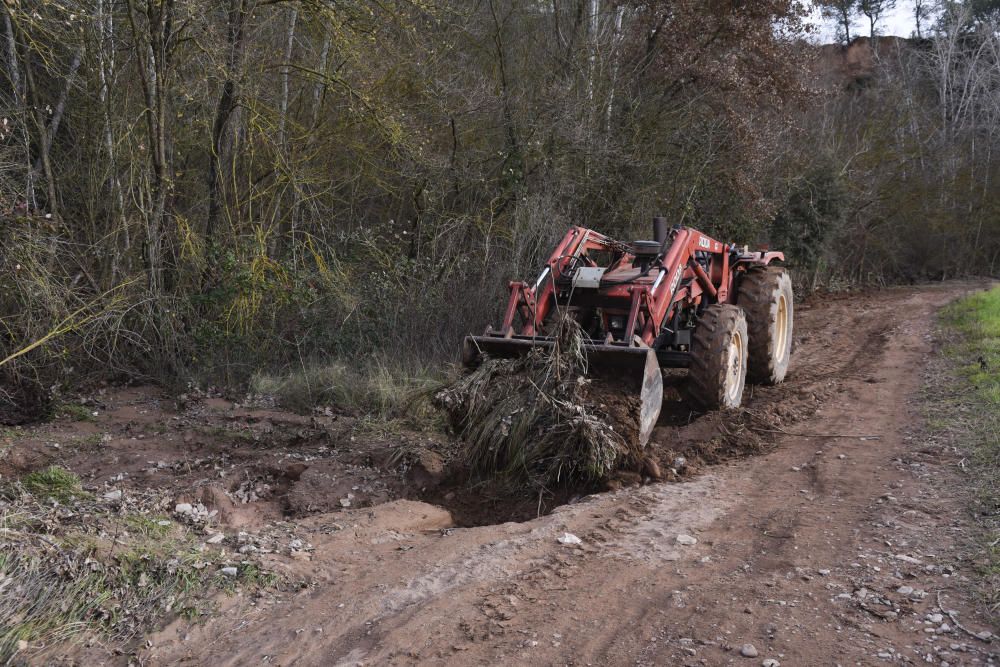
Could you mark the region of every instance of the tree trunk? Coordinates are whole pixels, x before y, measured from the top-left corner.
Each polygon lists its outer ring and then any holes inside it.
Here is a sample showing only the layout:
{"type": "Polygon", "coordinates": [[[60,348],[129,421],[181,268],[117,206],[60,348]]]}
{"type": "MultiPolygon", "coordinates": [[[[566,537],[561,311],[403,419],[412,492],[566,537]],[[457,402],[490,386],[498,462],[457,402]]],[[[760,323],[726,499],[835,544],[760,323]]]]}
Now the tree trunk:
{"type": "Polygon", "coordinates": [[[110,271],[110,282],[115,285],[120,271],[120,260],[124,257],[126,264],[125,269],[126,273],[131,269],[128,264],[131,241],[128,221],[126,216],[124,195],[117,164],[117,154],[113,137],[109,79],[114,70],[114,24],[112,11],[105,14],[104,0],[97,0],[97,48],[99,85],[99,100],[103,116],[103,133],[104,148],[107,154],[111,193],[117,206],[118,226],[114,231],[115,243],[113,243],[110,271]],[[112,45],[111,50],[107,49],[108,44],[112,45]],[[120,234],[121,243],[117,242],[120,234]]]}
{"type": "Polygon", "coordinates": [[[58,207],[54,175],[47,148],[46,125],[42,110],[44,105],[40,99],[35,83],[30,56],[27,47],[23,47],[22,56],[25,67],[25,80],[28,100],[32,108],[31,115],[36,128],[40,163],[46,182],[47,209],[53,217],[58,218],[58,207]]]}
{"type": "Polygon", "coordinates": [[[616,10],[612,44],[612,71],[610,83],[610,87],[606,109],[605,130],[605,146],[607,146],[611,136],[613,111],[619,68],[619,50],[625,7],[619,6],[616,10]]]}
{"type": "Polygon", "coordinates": [[[206,226],[206,241],[213,244],[218,219],[222,206],[222,200],[224,196],[222,185],[224,159],[227,163],[230,159],[231,135],[228,131],[230,120],[237,107],[239,94],[237,76],[243,57],[245,26],[248,0],[231,0],[229,10],[227,76],[219,99],[213,124],[211,154],[208,177],[209,205],[206,226]]]}
{"type": "Polygon", "coordinates": [[[282,67],[282,91],[280,103],[279,130],[279,145],[282,151],[287,151],[287,140],[286,133],[289,99],[290,77],[290,65],[293,49],[296,24],[298,12],[294,6],[289,9],[289,15],[284,56],[282,67]]]}
{"type": "Polygon", "coordinates": [[[327,88],[326,78],[331,40],[330,35],[325,35],[320,57],[320,72],[323,76],[314,84],[313,93],[313,102],[311,118],[311,128],[314,129],[318,126],[320,113],[322,106],[323,97],[327,88]]]}
{"type": "MultiPolygon", "coordinates": [[[[73,56],[65,83],[43,136],[43,143],[42,150],[44,157],[48,157],[51,151],[51,147],[59,128],[65,109],[71,87],[81,63],[84,50],[82,45],[73,56]]],[[[40,170],[43,156],[40,156],[35,165],[35,171],[40,170]]]]}
{"type": "Polygon", "coordinates": [[[146,266],[149,291],[156,297],[163,293],[162,227],[165,214],[169,182],[166,121],[166,93],[172,32],[174,0],[147,0],[145,12],[147,22],[145,32],[141,28],[134,0],[126,0],[130,25],[137,54],[135,60],[146,105],[145,114],[149,144],[151,168],[150,211],[146,217],[146,266]]]}
{"type": "Polygon", "coordinates": [[[519,183],[523,174],[523,166],[521,157],[517,130],[515,126],[510,87],[507,74],[506,44],[503,24],[496,12],[494,0],[490,0],[489,5],[494,25],[494,31],[493,38],[500,80],[500,95],[502,119],[506,140],[507,154],[503,162],[504,166],[509,168],[512,174],[511,183],[515,184],[519,183]]]}
{"type": "MultiPolygon", "coordinates": [[[[24,99],[25,95],[20,74],[20,66],[18,60],[15,34],[7,6],[3,4],[3,15],[5,35],[8,77],[10,81],[13,100],[15,109],[20,113],[26,113],[24,99]]],[[[25,207],[30,210],[37,209],[37,202],[34,190],[34,173],[32,168],[30,144],[30,138],[27,129],[27,121],[25,118],[21,124],[22,129],[21,133],[23,144],[25,164],[25,207]]]]}

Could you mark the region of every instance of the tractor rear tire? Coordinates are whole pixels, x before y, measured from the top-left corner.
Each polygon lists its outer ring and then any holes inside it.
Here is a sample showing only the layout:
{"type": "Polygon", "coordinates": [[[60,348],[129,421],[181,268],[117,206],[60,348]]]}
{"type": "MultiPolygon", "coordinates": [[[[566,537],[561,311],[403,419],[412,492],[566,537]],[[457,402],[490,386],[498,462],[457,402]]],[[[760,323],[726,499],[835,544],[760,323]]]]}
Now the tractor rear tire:
{"type": "Polygon", "coordinates": [[[740,407],[746,378],[748,354],[748,332],[746,319],[743,310],[738,306],[726,304],[714,304],[707,308],[697,322],[692,336],[688,386],[688,392],[693,400],[707,410],[740,407]]]}
{"type": "Polygon", "coordinates": [[[783,381],[788,369],[792,346],[793,320],[793,292],[791,278],[783,267],[761,267],[749,270],[741,279],[737,293],[737,302],[746,313],[749,335],[749,354],[748,379],[755,384],[774,385],[783,381]]]}

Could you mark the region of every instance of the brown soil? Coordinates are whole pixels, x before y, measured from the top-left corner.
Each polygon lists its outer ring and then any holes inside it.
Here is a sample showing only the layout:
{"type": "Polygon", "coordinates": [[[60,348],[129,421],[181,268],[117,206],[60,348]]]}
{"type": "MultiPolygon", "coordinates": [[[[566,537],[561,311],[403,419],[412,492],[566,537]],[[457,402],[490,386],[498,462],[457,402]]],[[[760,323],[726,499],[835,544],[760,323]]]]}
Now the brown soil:
{"type": "MultiPolygon", "coordinates": [[[[924,358],[935,351],[930,333],[936,308],[977,285],[955,283],[850,295],[828,295],[797,305],[795,349],[787,382],[775,387],[749,387],[745,410],[697,414],[680,398],[678,383],[669,381],[664,409],[650,446],[664,478],[682,483],[650,483],[650,474],[622,474],[605,493],[517,498],[448,470],[452,442],[425,433],[378,433],[347,416],[300,417],[280,411],[243,408],[223,399],[172,400],[151,389],[108,390],[88,406],[98,413],[93,422],[57,421],[18,433],[0,467],[5,476],[55,463],[71,468],[94,487],[122,474],[124,486],[170,488],[179,501],[197,500],[216,510],[225,530],[293,534],[312,545],[310,552],[269,554],[264,562],[287,583],[261,599],[221,598],[218,616],[196,626],[179,619],[148,639],[132,660],[143,664],[288,665],[528,664],[757,665],[772,657],[785,665],[924,663],[960,665],[1000,662],[997,644],[974,639],[947,618],[926,622],[941,604],[971,631],[992,630],[970,602],[969,537],[958,461],[960,450],[923,438],[918,399],[924,358]],[[566,531],[583,540],[577,547],[557,542],[566,531]],[[743,644],[754,644],[758,657],[740,657],[743,644]],[[694,536],[697,544],[681,544],[678,535],[694,536]]],[[[36,661],[125,664],[131,659],[109,647],[63,647],[39,655],[36,661]]]]}

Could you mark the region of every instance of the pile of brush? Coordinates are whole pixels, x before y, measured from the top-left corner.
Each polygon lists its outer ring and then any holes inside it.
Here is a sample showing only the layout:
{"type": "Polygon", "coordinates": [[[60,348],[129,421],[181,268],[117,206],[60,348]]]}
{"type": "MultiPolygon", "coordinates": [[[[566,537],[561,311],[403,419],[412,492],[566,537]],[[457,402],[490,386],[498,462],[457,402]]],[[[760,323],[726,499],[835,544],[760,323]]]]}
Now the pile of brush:
{"type": "Polygon", "coordinates": [[[478,367],[435,395],[435,403],[447,413],[453,426],[466,443],[466,463],[473,472],[487,478],[505,478],[514,483],[526,482],[541,488],[576,482],[593,482],[606,479],[616,470],[638,466],[644,451],[638,442],[638,403],[611,390],[603,391],[588,378],[583,333],[575,319],[564,317],[556,326],[554,347],[550,350],[536,349],[519,358],[503,359],[484,358],[478,367]]]}

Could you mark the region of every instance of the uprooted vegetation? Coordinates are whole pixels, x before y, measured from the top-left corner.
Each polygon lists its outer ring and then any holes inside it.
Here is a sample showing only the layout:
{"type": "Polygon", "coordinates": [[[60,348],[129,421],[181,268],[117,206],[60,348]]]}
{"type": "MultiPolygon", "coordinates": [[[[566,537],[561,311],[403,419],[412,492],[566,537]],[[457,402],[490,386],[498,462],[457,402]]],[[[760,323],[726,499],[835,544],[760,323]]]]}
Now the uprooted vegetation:
{"type": "Polygon", "coordinates": [[[638,398],[597,390],[587,374],[587,361],[581,329],[574,319],[566,316],[557,323],[554,333],[554,345],[551,351],[536,350],[516,359],[485,359],[479,366],[436,394],[435,401],[449,415],[451,422],[466,445],[465,462],[472,471],[486,478],[500,477],[515,483],[525,481],[535,488],[548,488],[573,482],[593,482],[603,480],[619,469],[640,466],[644,448],[638,442],[638,398]]]}
{"type": "Polygon", "coordinates": [[[157,491],[108,491],[99,498],[83,489],[79,477],[62,468],[50,467],[2,484],[0,495],[0,663],[41,655],[49,648],[71,640],[93,638],[125,646],[164,620],[179,615],[193,619],[210,610],[214,592],[240,587],[252,592],[275,581],[244,555],[227,555],[224,547],[209,547],[190,527],[170,519],[171,502],[157,491]]]}

